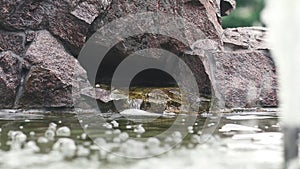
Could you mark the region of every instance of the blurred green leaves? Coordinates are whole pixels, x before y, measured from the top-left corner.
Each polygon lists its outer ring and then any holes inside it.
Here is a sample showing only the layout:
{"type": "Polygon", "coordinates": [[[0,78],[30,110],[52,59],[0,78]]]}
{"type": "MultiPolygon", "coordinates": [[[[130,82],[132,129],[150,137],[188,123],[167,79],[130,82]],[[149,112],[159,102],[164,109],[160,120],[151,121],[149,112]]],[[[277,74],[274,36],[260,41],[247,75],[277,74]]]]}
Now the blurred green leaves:
{"type": "Polygon", "coordinates": [[[222,24],[223,28],[238,27],[257,26],[263,26],[263,22],[262,24],[260,17],[260,14],[263,9],[265,4],[264,1],[265,0],[236,0],[237,4],[237,9],[232,11],[229,16],[226,16],[222,17],[222,24]]]}

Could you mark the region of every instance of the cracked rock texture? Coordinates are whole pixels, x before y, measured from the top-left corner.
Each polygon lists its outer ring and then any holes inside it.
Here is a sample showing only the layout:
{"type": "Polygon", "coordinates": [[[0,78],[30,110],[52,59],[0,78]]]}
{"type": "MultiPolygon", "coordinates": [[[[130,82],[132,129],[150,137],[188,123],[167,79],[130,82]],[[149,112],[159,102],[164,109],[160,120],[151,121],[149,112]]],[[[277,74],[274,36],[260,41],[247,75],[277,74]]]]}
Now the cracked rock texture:
{"type": "MultiPolygon", "coordinates": [[[[181,57],[192,70],[199,86],[200,93],[218,98],[227,107],[278,106],[276,69],[268,48],[264,40],[267,30],[262,28],[235,28],[223,30],[221,24],[220,17],[229,13],[236,5],[234,0],[168,0],[162,1],[142,0],[33,0],[0,0],[0,91],[1,95],[0,102],[0,108],[42,108],[73,107],[76,103],[73,99],[79,97],[81,87],[88,87],[89,83],[86,79],[86,72],[76,59],[87,40],[100,28],[117,19],[143,12],[150,12],[179,17],[194,25],[194,28],[162,18],[158,22],[154,22],[156,18],[141,21],[145,27],[151,27],[155,23],[159,23],[157,28],[169,30],[163,27],[171,23],[181,31],[172,34],[184,37],[188,43],[183,43],[176,38],[158,34],[145,33],[125,38],[119,37],[118,41],[108,53],[104,68],[110,69],[118,64],[126,57],[133,53],[143,49],[156,48],[167,50],[181,57]]],[[[130,23],[129,27],[117,26],[113,29],[105,30],[108,37],[110,33],[132,31],[137,23],[130,23]]],[[[145,28],[139,28],[139,31],[143,32],[145,28]]]]}
{"type": "Polygon", "coordinates": [[[19,75],[20,73],[19,64],[20,66],[20,59],[17,55],[10,51],[5,51],[7,52],[1,52],[0,55],[0,96],[1,94],[0,101],[0,107],[3,108],[10,108],[14,107],[15,98],[16,98],[17,89],[20,83],[19,75]]]}
{"type": "MultiPolygon", "coordinates": [[[[196,42],[192,47],[192,52],[187,52],[187,62],[192,62],[193,65],[203,64],[212,82],[212,88],[220,102],[221,106],[233,108],[234,107],[274,107],[278,106],[278,100],[277,95],[278,89],[276,69],[274,62],[264,39],[266,35],[266,29],[262,28],[234,28],[224,30],[224,34],[222,40],[224,45],[220,46],[214,41],[201,40],[196,42]]],[[[196,77],[199,73],[195,73],[196,77]]]]}
{"type": "MultiPolygon", "coordinates": [[[[19,101],[18,106],[23,107],[31,106],[34,107],[73,107],[73,101],[79,94],[78,86],[84,84],[80,84],[80,80],[84,80],[85,71],[74,57],[66,52],[61,44],[47,31],[38,31],[35,38],[25,53],[23,65],[24,69],[27,69],[27,74],[24,80],[24,92],[19,101]]],[[[84,85],[88,86],[88,83],[84,85]]]]}

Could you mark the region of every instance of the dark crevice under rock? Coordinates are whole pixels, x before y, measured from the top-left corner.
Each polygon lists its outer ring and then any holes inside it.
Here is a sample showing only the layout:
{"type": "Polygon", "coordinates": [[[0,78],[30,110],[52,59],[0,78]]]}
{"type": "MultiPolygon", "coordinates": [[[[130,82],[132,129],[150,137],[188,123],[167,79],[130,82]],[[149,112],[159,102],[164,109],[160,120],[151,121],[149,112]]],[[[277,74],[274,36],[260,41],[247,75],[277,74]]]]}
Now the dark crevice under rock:
{"type": "Polygon", "coordinates": [[[24,92],[24,84],[25,78],[28,72],[23,66],[24,62],[24,59],[19,57],[18,60],[18,73],[19,71],[18,78],[19,84],[17,86],[16,90],[16,94],[14,102],[13,108],[18,108],[19,103],[20,99],[22,96],[24,92]]]}
{"type": "MultiPolygon", "coordinates": [[[[113,76],[114,71],[123,60],[128,56],[140,50],[152,48],[156,48],[165,50],[171,52],[176,55],[180,57],[185,61],[184,51],[190,50],[188,46],[185,45],[181,42],[173,38],[160,35],[144,34],[133,37],[130,37],[119,43],[114,46],[106,55],[99,66],[96,79],[96,84],[105,84],[109,85],[113,76]]],[[[153,70],[144,71],[131,82],[131,86],[170,86],[177,86],[176,81],[169,75],[165,72],[151,69],[153,70]]],[[[189,61],[185,63],[189,66],[194,67],[196,72],[192,72],[199,75],[198,84],[200,87],[200,91],[202,94],[211,95],[210,84],[208,77],[205,72],[203,65],[201,65],[201,61],[197,62],[197,66],[189,63],[196,63],[189,61]]],[[[155,57],[163,57],[158,54],[152,53],[154,58],[143,58],[145,63],[149,62],[150,63],[156,60],[155,57]]],[[[117,79],[121,85],[123,79],[117,79]]],[[[167,65],[170,63],[163,63],[167,65]]]]}

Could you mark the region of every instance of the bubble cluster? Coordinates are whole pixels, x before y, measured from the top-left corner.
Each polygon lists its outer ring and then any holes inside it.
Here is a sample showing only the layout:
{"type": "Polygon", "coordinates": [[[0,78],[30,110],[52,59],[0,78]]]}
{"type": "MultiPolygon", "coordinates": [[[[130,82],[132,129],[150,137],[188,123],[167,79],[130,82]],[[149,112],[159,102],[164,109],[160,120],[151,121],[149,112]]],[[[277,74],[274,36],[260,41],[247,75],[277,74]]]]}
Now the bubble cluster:
{"type": "Polygon", "coordinates": [[[65,126],[58,128],[56,132],[57,137],[58,136],[62,136],[67,137],[71,135],[71,131],[70,128],[69,128],[65,126]]]}

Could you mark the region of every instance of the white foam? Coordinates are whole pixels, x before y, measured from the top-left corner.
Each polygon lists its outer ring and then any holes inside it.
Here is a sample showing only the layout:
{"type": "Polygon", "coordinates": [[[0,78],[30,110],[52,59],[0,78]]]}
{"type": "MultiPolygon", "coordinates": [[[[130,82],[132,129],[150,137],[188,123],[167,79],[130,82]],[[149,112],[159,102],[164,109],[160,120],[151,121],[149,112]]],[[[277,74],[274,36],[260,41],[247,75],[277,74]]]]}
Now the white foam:
{"type": "Polygon", "coordinates": [[[122,115],[127,116],[142,116],[157,117],[162,116],[162,114],[149,112],[143,110],[135,109],[127,109],[119,113],[122,115]]]}
{"type": "Polygon", "coordinates": [[[223,132],[238,131],[251,131],[258,132],[262,130],[254,127],[245,126],[236,124],[225,124],[220,130],[219,128],[219,132],[223,132]]]}
{"type": "Polygon", "coordinates": [[[255,120],[268,119],[273,118],[275,117],[267,116],[262,116],[250,115],[246,115],[240,116],[242,115],[238,115],[236,116],[230,116],[226,117],[226,119],[233,120],[255,120]]]}

